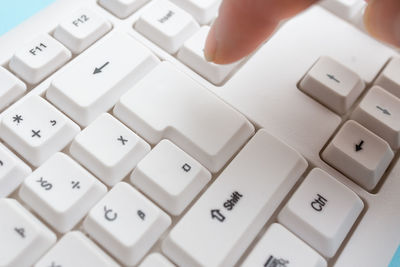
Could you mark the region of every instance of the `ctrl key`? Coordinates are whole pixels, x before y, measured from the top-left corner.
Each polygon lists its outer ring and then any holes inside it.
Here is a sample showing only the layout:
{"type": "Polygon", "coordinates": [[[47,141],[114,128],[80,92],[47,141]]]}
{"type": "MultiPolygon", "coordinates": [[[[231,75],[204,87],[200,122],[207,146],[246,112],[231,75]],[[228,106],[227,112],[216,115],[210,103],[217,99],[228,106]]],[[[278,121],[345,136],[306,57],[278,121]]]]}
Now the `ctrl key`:
{"type": "Polygon", "coordinates": [[[316,252],[305,243],[279,224],[275,223],[274,222],[260,240],[241,266],[246,267],[262,266],[266,267],[285,266],[298,266],[319,267],[323,267],[327,266],[326,261],[316,252]]]}
{"type": "Polygon", "coordinates": [[[0,266],[4,267],[25,266],[30,266],[56,242],[56,236],[50,230],[31,214],[21,205],[16,200],[3,198],[0,202],[0,266]]]}

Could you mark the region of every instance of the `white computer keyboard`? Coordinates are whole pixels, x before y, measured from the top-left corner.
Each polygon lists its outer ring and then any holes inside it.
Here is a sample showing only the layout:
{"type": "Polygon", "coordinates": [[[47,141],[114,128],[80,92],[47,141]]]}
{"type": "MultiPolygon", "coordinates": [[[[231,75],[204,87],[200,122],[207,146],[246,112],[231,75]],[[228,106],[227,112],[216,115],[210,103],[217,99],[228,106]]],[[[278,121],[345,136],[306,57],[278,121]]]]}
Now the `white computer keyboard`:
{"type": "Polygon", "coordinates": [[[216,16],[220,0],[99,0],[73,1],[59,0],[55,4],[0,40],[0,111],[0,267],[136,266],[145,267],[200,266],[320,267],[325,266],[353,267],[375,267],[388,266],[400,242],[400,164],[398,160],[400,143],[400,54],[366,35],[361,20],[365,5],[362,1],[327,0],[285,23],[256,53],[237,63],[221,66],[209,63],[203,58],[203,47],[210,25],[216,16]],[[23,32],[28,39],[17,45],[11,45],[23,32]]]}

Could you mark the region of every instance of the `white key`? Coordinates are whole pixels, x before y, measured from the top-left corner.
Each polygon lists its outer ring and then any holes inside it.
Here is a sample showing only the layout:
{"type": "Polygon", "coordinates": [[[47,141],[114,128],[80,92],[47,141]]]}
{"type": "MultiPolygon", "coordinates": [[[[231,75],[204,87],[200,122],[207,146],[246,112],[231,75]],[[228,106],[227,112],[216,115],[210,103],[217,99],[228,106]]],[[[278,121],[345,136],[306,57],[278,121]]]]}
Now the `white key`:
{"type": "Polygon", "coordinates": [[[392,149],[397,150],[400,146],[400,99],[396,97],[376,85],[368,93],[363,99],[362,101],[352,114],[351,119],[355,120],[388,142],[392,149]]]}
{"type": "Polygon", "coordinates": [[[375,84],[380,86],[394,95],[400,98],[400,78],[399,74],[400,70],[400,58],[397,57],[392,59],[381,73],[377,79],[375,83],[375,84]]]}
{"type": "Polygon", "coordinates": [[[322,158],[328,163],[368,190],[372,190],[377,184],[393,158],[394,154],[386,142],[365,128],[354,121],[347,121],[322,153],[322,158]]]}
{"type": "Polygon", "coordinates": [[[26,85],[21,81],[4,68],[0,66],[0,111],[16,100],[24,94],[26,90],[26,85]]]}
{"type": "Polygon", "coordinates": [[[92,237],[103,247],[125,265],[131,266],[137,264],[169,226],[172,220],[162,211],[142,195],[130,185],[122,182],[113,187],[109,193],[92,209],[83,224],[84,229],[92,237]]]}
{"type": "Polygon", "coordinates": [[[366,5],[365,1],[363,0],[324,0],[319,4],[322,5],[322,6],[343,19],[351,21],[366,5]]]}
{"type": "Polygon", "coordinates": [[[165,0],[157,0],[146,7],[146,9],[136,23],[135,28],[141,33],[168,52],[172,54],[176,53],[178,50],[189,37],[198,30],[199,26],[188,13],[170,2],[165,0]]]}
{"type": "Polygon", "coordinates": [[[266,233],[262,236],[260,240],[240,267],[275,267],[296,266],[319,267],[324,267],[328,265],[325,260],[305,243],[279,224],[275,223],[269,227],[266,233]]]}
{"type": "Polygon", "coordinates": [[[152,144],[156,144],[163,139],[169,139],[198,161],[212,172],[218,172],[225,164],[254,132],[254,127],[241,115],[183,73],[177,70],[169,62],[164,62],[143,79],[133,88],[122,97],[114,109],[114,114],[136,132],[152,144]]]}
{"type": "Polygon", "coordinates": [[[131,182],[147,195],[157,202],[160,206],[173,215],[179,215],[208,182],[210,181],[211,175],[206,169],[195,160],[171,142],[167,140],[162,140],[136,167],[131,176],[131,182]]]}
{"type": "Polygon", "coordinates": [[[173,264],[163,256],[161,254],[157,253],[152,253],[144,259],[142,263],[138,266],[141,267],[174,267],[175,265],[173,264]]]}
{"type": "Polygon", "coordinates": [[[88,9],[84,8],[76,12],[68,17],[62,22],[58,26],[55,30],[54,37],[62,43],[69,49],[74,53],[77,54],[81,52],[87,48],[105,34],[111,29],[111,24],[106,20],[96,13],[88,9]]]}
{"type": "Polygon", "coordinates": [[[307,167],[307,163],[301,155],[283,143],[271,136],[265,130],[260,130],[249,142],[238,155],[222,173],[211,186],[191,208],[171,231],[162,246],[163,252],[179,266],[233,266],[264,225],[307,167]]]}
{"type": "Polygon", "coordinates": [[[0,266],[5,267],[30,266],[56,242],[56,236],[44,225],[15,200],[2,198],[4,199],[0,199],[0,210],[1,214],[0,219],[0,266]]]}
{"type": "Polygon", "coordinates": [[[278,216],[278,220],[289,229],[325,256],[329,258],[334,256],[337,250],[346,236],[363,209],[364,205],[360,198],[356,194],[332,177],[320,169],[313,169],[285,206],[278,216]]]}
{"type": "Polygon", "coordinates": [[[65,63],[71,58],[71,52],[57,41],[48,35],[46,34],[40,36],[31,42],[22,46],[11,59],[9,65],[11,70],[14,72],[27,82],[31,84],[36,84],[63,65],[65,63]]]}
{"type": "Polygon", "coordinates": [[[42,98],[35,95],[29,97],[12,109],[7,111],[0,124],[0,137],[4,140],[35,167],[39,166],[53,154],[62,149],[68,144],[79,131],[79,127],[63,114],[42,98]]]}
{"type": "Polygon", "coordinates": [[[104,113],[85,129],[77,135],[71,145],[70,150],[71,155],[109,186],[111,186],[123,179],[150,150],[150,146],[144,141],[120,122],[113,117],[109,113],[104,113]]]}
{"type": "Polygon", "coordinates": [[[71,266],[115,267],[120,266],[115,261],[106,254],[92,241],[79,231],[73,231],[75,232],[70,232],[63,236],[54,247],[45,254],[33,267],[64,267],[71,266]]]}
{"type": "Polygon", "coordinates": [[[357,74],[329,57],[321,57],[306,75],[300,83],[300,89],[319,101],[334,111],[340,114],[346,113],[365,88],[365,84],[357,74]]]}
{"type": "Polygon", "coordinates": [[[217,15],[219,6],[221,2],[221,0],[171,0],[174,2],[179,6],[181,7],[194,16],[197,21],[201,24],[207,24],[211,22],[217,15]]]}
{"type": "Polygon", "coordinates": [[[65,68],[54,79],[51,86],[46,94],[47,98],[82,126],[86,126],[98,116],[102,113],[110,109],[117,101],[123,93],[129,89],[152,68],[156,65],[158,61],[155,56],[151,54],[149,50],[127,35],[119,32],[114,32],[92,47],[65,68]]]}
{"type": "Polygon", "coordinates": [[[31,168],[16,156],[2,144],[0,142],[0,198],[4,197],[8,195],[16,189],[24,179],[26,177],[31,173],[31,168]]]}
{"type": "Polygon", "coordinates": [[[65,233],[74,227],[84,216],[89,210],[107,191],[106,187],[87,171],[66,155],[62,153],[57,153],[26,178],[20,189],[19,194],[20,198],[37,213],[43,218],[55,229],[61,233],[65,233]]]}
{"type": "Polygon", "coordinates": [[[204,56],[204,47],[207,35],[209,31],[210,27],[204,25],[197,33],[184,43],[184,46],[179,50],[178,54],[178,58],[183,62],[190,67],[199,74],[212,83],[218,85],[222,83],[239,63],[240,62],[236,62],[231,64],[225,65],[218,65],[207,61],[204,56]]]}
{"type": "Polygon", "coordinates": [[[121,19],[123,19],[129,16],[147,2],[149,0],[99,0],[99,4],[121,19]]]}

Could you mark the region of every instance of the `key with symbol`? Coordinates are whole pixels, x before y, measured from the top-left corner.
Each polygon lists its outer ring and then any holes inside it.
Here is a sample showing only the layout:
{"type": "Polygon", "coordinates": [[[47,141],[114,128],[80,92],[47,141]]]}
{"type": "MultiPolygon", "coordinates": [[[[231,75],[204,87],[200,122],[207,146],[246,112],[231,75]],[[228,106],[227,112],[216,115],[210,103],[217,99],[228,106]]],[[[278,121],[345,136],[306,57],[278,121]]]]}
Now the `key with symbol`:
{"type": "Polygon", "coordinates": [[[26,178],[19,191],[20,198],[54,228],[61,233],[65,233],[71,229],[107,191],[106,187],[101,183],[92,175],[68,156],[62,153],[57,153],[33,172],[30,176],[26,178]]]}
{"type": "Polygon", "coordinates": [[[61,238],[56,245],[49,250],[33,267],[47,267],[58,266],[62,267],[73,266],[117,267],[119,266],[114,260],[105,253],[92,241],[82,233],[77,231],[73,231],[68,233],[61,238]]]}
{"type": "Polygon", "coordinates": [[[345,114],[365,88],[365,84],[358,75],[338,62],[328,57],[321,57],[305,76],[299,84],[300,89],[339,114],[345,114]]]}
{"type": "Polygon", "coordinates": [[[252,267],[256,266],[271,267],[288,267],[293,266],[322,267],[326,267],[327,265],[326,261],[316,252],[305,243],[281,225],[274,222],[269,228],[265,234],[261,238],[240,267],[252,267]]]}
{"type": "Polygon", "coordinates": [[[170,213],[174,215],[179,215],[208,182],[210,181],[211,175],[204,167],[178,147],[168,140],[162,140],[137,166],[131,174],[131,182],[147,195],[157,202],[162,207],[170,213]]]}
{"type": "Polygon", "coordinates": [[[312,170],[282,210],[278,216],[277,220],[323,255],[329,258],[333,257],[350,230],[363,209],[364,205],[361,199],[352,191],[322,170],[317,168],[312,170]]]}
{"type": "Polygon", "coordinates": [[[177,6],[166,0],[158,0],[151,3],[151,4],[145,7],[143,13],[136,23],[135,28],[141,33],[171,54],[176,53],[186,40],[198,30],[199,26],[189,14],[177,6]]]}
{"type": "Polygon", "coordinates": [[[299,153],[273,137],[264,130],[259,130],[208,189],[175,226],[164,241],[162,245],[162,251],[179,266],[233,266],[247,248],[290,190],[295,184],[307,167],[307,162],[299,153]]]}
{"type": "Polygon", "coordinates": [[[142,139],[108,113],[104,113],[85,129],[77,135],[70,148],[71,155],[107,184],[111,186],[123,179],[150,150],[150,146],[142,139]]]}
{"type": "Polygon", "coordinates": [[[322,153],[322,159],[368,190],[373,190],[381,178],[394,156],[394,154],[387,142],[364,127],[354,121],[350,120],[345,123],[340,130],[322,153]]]}
{"type": "Polygon", "coordinates": [[[137,264],[170,225],[172,219],[135,189],[127,183],[121,182],[114,186],[110,191],[89,213],[84,221],[83,226],[86,232],[103,247],[107,250],[123,264],[129,266],[137,264]]]}
{"type": "Polygon", "coordinates": [[[31,84],[35,84],[41,81],[47,76],[59,68],[71,58],[71,52],[63,46],[63,45],[47,34],[43,34],[35,39],[31,42],[23,45],[15,54],[11,59],[9,65],[10,69],[21,77],[27,82],[31,84]]]}
{"type": "Polygon", "coordinates": [[[388,142],[392,149],[397,150],[400,146],[400,99],[389,93],[380,87],[374,85],[363,99],[357,108],[356,108],[351,116],[352,119],[355,120],[382,138],[388,142]]]}
{"type": "Polygon", "coordinates": [[[2,198],[0,201],[0,209],[1,213],[0,220],[0,266],[4,267],[31,266],[56,242],[56,236],[41,222],[20,204],[16,200],[12,199],[2,198]]]}
{"type": "Polygon", "coordinates": [[[129,89],[150,70],[158,64],[158,59],[146,48],[129,36],[120,32],[113,32],[94,45],[55,76],[46,96],[54,104],[82,126],[86,126],[101,114],[111,108],[117,102],[121,95],[129,89]]]}
{"type": "Polygon", "coordinates": [[[79,126],[77,125],[40,96],[33,95],[20,102],[15,106],[5,112],[0,123],[0,137],[4,140],[24,158],[36,167],[40,165],[54,153],[63,149],[73,138],[79,131],[79,126]]]}
{"type": "Polygon", "coordinates": [[[4,197],[8,195],[16,189],[20,184],[31,172],[31,168],[24,163],[23,161],[13,154],[10,150],[0,143],[0,198],[4,197]]]}

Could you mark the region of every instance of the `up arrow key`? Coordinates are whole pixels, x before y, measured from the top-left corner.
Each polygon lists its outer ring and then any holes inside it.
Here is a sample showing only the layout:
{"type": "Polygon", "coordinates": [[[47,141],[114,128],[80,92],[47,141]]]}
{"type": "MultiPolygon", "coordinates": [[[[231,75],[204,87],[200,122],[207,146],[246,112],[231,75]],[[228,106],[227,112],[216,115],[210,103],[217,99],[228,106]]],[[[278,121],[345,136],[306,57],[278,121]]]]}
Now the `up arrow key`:
{"type": "Polygon", "coordinates": [[[94,75],[102,72],[102,70],[110,63],[108,61],[100,67],[98,67],[100,68],[96,67],[93,73],[94,75]]]}

